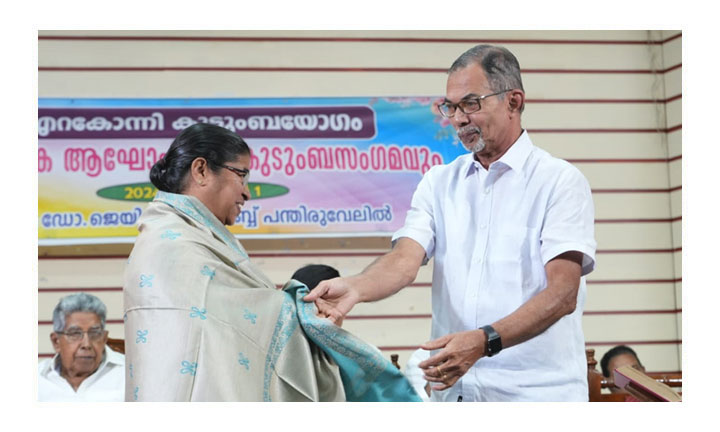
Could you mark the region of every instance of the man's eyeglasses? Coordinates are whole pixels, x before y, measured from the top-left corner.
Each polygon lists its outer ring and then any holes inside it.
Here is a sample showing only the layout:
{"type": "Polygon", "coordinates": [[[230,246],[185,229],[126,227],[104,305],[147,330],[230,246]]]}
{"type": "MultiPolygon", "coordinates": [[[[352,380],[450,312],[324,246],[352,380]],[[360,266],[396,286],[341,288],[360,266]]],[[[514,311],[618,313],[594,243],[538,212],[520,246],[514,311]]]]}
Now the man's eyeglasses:
{"type": "Polygon", "coordinates": [[[87,333],[89,340],[94,342],[99,340],[103,338],[105,331],[101,328],[92,328],[85,332],[77,329],[72,329],[66,332],[56,332],[57,334],[61,334],[65,336],[70,342],[77,342],[82,340],[85,333],[87,333]]]}
{"type": "Polygon", "coordinates": [[[241,169],[225,165],[219,165],[222,167],[227,169],[231,171],[237,175],[241,178],[244,185],[248,186],[249,182],[249,178],[250,172],[248,169],[241,169]]]}
{"type": "Polygon", "coordinates": [[[455,104],[447,102],[438,105],[438,109],[443,117],[450,118],[454,116],[458,108],[465,114],[470,114],[479,111],[481,108],[481,103],[485,98],[501,94],[512,90],[514,89],[508,89],[477,97],[473,97],[461,100],[459,103],[455,104]]]}

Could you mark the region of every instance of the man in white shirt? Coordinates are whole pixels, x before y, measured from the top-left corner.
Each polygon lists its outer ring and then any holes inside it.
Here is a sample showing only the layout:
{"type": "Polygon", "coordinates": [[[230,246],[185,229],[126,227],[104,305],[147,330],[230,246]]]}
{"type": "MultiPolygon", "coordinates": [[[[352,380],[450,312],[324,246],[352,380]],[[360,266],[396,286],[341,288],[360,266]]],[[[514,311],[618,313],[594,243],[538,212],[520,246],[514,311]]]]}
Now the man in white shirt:
{"type": "Polygon", "coordinates": [[[96,401],[101,402],[124,401],[124,378],[125,372],[124,355],[111,350],[106,344],[109,333],[105,330],[106,306],[96,297],[82,292],[61,298],[53,313],[53,332],[50,337],[57,355],[39,363],[38,401],[69,402],[76,401],[85,402],[96,401]]]}
{"type": "Polygon", "coordinates": [[[445,101],[437,106],[441,114],[449,119],[469,153],[446,165],[435,166],[426,173],[417,188],[404,227],[393,235],[393,248],[358,275],[322,282],[305,300],[316,302],[320,313],[335,321],[346,315],[356,303],[380,300],[410,284],[430,257],[435,257],[432,293],[432,340],[420,346],[433,354],[418,365],[432,384],[433,401],[588,401],[586,363],[581,320],[585,297],[585,276],[595,268],[594,211],[590,189],[586,179],[575,167],[534,146],[520,122],[525,100],[518,61],[507,49],[481,44],[461,55],[449,69],[445,101]]]}

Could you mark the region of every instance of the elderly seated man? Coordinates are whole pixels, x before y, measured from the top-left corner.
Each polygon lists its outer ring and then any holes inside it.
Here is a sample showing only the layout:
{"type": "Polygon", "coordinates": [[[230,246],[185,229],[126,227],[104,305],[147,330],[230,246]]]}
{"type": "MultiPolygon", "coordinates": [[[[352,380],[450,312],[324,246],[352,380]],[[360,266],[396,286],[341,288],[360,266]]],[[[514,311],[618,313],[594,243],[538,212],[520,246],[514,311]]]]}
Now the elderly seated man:
{"type": "Polygon", "coordinates": [[[80,293],[63,297],[53,311],[53,331],[50,336],[56,354],[53,358],[42,361],[39,365],[38,396],[39,401],[67,402],[72,401],[99,401],[104,402],[124,400],[124,380],[125,374],[124,355],[113,351],[106,345],[108,333],[105,329],[106,307],[97,297],[84,293],[80,293]]]}

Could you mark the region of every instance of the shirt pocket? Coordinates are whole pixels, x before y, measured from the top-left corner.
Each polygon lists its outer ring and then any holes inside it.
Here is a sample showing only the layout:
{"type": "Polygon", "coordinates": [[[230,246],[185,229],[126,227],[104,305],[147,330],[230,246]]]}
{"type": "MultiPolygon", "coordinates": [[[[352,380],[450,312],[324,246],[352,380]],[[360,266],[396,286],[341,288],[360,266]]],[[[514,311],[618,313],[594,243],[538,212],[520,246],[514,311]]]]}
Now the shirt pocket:
{"type": "Polygon", "coordinates": [[[540,229],[518,225],[505,225],[500,227],[491,238],[492,243],[488,253],[488,271],[492,276],[492,282],[503,292],[495,294],[507,296],[514,303],[505,305],[509,314],[528,300],[544,287],[545,281],[545,274],[540,252],[540,229]]]}

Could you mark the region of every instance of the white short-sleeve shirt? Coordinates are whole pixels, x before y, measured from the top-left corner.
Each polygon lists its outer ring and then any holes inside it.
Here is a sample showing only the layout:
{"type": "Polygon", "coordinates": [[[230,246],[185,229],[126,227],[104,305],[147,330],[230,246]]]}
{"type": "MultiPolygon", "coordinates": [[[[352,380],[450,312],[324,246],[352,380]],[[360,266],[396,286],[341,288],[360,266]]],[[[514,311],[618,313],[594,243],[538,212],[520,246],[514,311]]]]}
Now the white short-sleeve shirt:
{"type": "MultiPolygon", "coordinates": [[[[510,314],[548,286],[544,265],[564,251],[583,252],[582,275],[590,273],[595,267],[594,211],[590,188],[586,179],[574,166],[534,146],[525,130],[506,153],[487,170],[469,154],[461,156],[449,164],[432,167],[424,176],[414,194],[404,227],[394,234],[393,242],[402,237],[412,238],[424,248],[428,259],[434,257],[432,293],[432,339],[452,333],[475,329],[494,322],[510,314]]],[[[482,358],[451,388],[442,392],[433,391],[432,400],[455,401],[461,395],[463,401],[588,400],[587,369],[581,320],[585,299],[585,278],[581,277],[576,311],[561,319],[541,334],[528,341],[505,349],[495,356],[482,358]]]]}
{"type": "Polygon", "coordinates": [[[53,358],[44,360],[39,363],[38,396],[38,401],[43,402],[122,402],[125,398],[125,362],[123,354],[113,351],[106,344],[104,353],[105,357],[96,371],[82,382],[76,391],[60,374],[59,357],[57,353],[53,358]]]}

